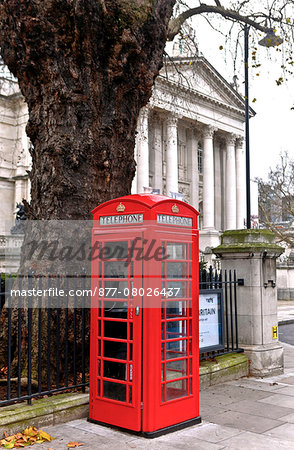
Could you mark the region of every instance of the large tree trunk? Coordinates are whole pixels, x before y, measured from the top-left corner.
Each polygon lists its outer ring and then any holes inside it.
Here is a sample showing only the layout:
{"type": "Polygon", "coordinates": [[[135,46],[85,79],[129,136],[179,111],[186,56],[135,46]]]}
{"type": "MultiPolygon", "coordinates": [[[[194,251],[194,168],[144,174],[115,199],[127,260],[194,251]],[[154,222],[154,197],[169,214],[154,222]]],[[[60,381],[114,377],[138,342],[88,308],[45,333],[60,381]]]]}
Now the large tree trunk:
{"type": "MultiPolygon", "coordinates": [[[[32,143],[31,200],[28,206],[30,219],[91,219],[91,210],[101,202],[130,193],[131,183],[135,172],[134,149],[137,119],[141,108],[146,105],[150,97],[154,80],[161,68],[168,24],[175,0],[1,0],[0,5],[0,44],[3,60],[18,79],[21,91],[28,105],[29,115],[27,133],[32,143]]],[[[3,349],[7,335],[5,315],[1,319],[3,325],[1,340],[3,349]]],[[[12,328],[12,341],[16,342],[16,324],[15,319],[12,328]]],[[[27,271],[27,261],[22,258],[22,272],[27,271]]],[[[22,336],[26,336],[26,324],[24,323],[22,336]]]]}
{"type": "Polygon", "coordinates": [[[33,165],[30,177],[32,184],[30,210],[33,219],[88,219],[92,208],[108,199],[129,193],[135,170],[133,153],[137,120],[140,108],[148,102],[154,80],[162,64],[168,22],[175,0],[7,0],[1,5],[0,36],[1,53],[6,64],[19,81],[20,87],[29,108],[29,122],[26,131],[33,145],[31,152],[33,165]]]}

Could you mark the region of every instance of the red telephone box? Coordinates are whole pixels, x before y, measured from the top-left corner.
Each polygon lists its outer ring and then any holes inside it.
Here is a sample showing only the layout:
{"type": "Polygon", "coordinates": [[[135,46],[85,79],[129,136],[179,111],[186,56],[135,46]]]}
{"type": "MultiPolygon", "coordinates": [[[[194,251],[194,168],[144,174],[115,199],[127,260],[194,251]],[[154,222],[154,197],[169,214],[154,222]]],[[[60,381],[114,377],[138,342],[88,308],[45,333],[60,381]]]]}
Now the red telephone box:
{"type": "Polygon", "coordinates": [[[89,421],[117,426],[151,437],[200,422],[199,411],[199,356],[198,329],[199,325],[198,298],[198,257],[199,239],[197,223],[198,212],[186,203],[159,195],[141,194],[122,197],[103,203],[93,210],[94,220],[92,239],[93,256],[92,265],[91,343],[90,364],[90,394],[89,421]]]}

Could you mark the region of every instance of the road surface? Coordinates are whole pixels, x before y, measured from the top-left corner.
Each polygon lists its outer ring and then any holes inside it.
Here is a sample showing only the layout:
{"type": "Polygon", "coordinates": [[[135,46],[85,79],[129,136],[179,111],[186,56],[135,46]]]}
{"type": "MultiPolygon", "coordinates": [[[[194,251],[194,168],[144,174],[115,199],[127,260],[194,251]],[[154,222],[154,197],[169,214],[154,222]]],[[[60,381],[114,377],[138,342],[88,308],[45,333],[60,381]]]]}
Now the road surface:
{"type": "Polygon", "coordinates": [[[290,324],[279,325],[279,340],[286,343],[293,345],[294,345],[294,323],[288,323],[290,324]]]}

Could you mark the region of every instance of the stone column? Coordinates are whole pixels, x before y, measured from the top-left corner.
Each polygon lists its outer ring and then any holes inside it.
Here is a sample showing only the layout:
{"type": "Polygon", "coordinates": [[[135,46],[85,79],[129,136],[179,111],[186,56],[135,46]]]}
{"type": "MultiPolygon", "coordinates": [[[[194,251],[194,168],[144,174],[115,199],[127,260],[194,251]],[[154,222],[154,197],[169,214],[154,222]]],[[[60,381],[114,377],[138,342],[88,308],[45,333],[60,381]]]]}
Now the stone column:
{"type": "Polygon", "coordinates": [[[222,185],[221,180],[221,160],[220,143],[217,139],[214,146],[214,205],[215,213],[214,222],[216,230],[221,230],[221,217],[222,213],[221,204],[222,200],[221,185],[222,185]]]}
{"type": "Polygon", "coordinates": [[[221,152],[221,166],[222,170],[221,177],[221,208],[222,212],[221,225],[221,229],[224,231],[226,227],[226,145],[223,141],[222,143],[221,152]]]}
{"type": "Polygon", "coordinates": [[[166,142],[167,140],[166,149],[166,195],[171,197],[171,192],[178,192],[178,160],[177,137],[177,124],[178,120],[176,116],[171,115],[167,118],[166,125],[166,142]]]}
{"type": "Polygon", "coordinates": [[[22,147],[18,155],[18,159],[16,165],[16,167],[13,178],[15,181],[14,209],[17,203],[22,203],[24,199],[29,200],[29,193],[28,175],[27,171],[30,167],[31,159],[29,153],[29,142],[28,138],[25,133],[25,127],[23,127],[22,132],[22,141],[21,139],[22,147]]]}
{"type": "Polygon", "coordinates": [[[162,176],[163,178],[162,167],[162,123],[159,115],[156,115],[153,123],[154,133],[153,149],[154,151],[154,184],[153,188],[160,189],[160,193],[163,194],[163,183],[162,176]]]}
{"type": "Polygon", "coordinates": [[[238,138],[236,142],[236,229],[244,229],[245,210],[246,188],[246,184],[245,180],[246,178],[245,171],[246,167],[245,160],[245,155],[243,145],[243,138],[238,138]]]}
{"type": "Polygon", "coordinates": [[[187,141],[188,163],[188,176],[191,181],[191,187],[190,204],[199,212],[199,182],[198,159],[198,139],[196,133],[196,131],[192,129],[187,129],[187,141]]]}
{"type": "Polygon", "coordinates": [[[275,237],[273,233],[267,230],[231,230],[223,233],[221,240],[221,245],[212,250],[221,260],[222,270],[236,270],[237,279],[244,279],[244,286],[237,286],[237,313],[238,325],[239,347],[244,349],[250,361],[250,373],[254,376],[271,376],[283,372],[283,349],[274,332],[278,324],[277,315],[276,259],[285,249],[275,244],[275,237]]]}
{"type": "Polygon", "coordinates": [[[144,193],[144,187],[149,187],[149,151],[148,128],[148,116],[149,110],[145,107],[143,107],[140,112],[139,119],[138,135],[137,144],[137,193],[144,193]]]}
{"type": "Polygon", "coordinates": [[[14,207],[15,208],[17,203],[22,203],[23,201],[23,199],[27,199],[27,180],[25,175],[22,177],[15,177],[15,186],[14,207]]]}
{"type": "Polygon", "coordinates": [[[235,148],[236,136],[230,133],[226,139],[226,201],[226,229],[236,229],[236,171],[235,152],[235,148]]]}
{"type": "Polygon", "coordinates": [[[213,142],[213,138],[216,128],[211,126],[206,126],[204,130],[203,137],[204,138],[203,143],[203,229],[214,229],[214,161],[213,142]]]}

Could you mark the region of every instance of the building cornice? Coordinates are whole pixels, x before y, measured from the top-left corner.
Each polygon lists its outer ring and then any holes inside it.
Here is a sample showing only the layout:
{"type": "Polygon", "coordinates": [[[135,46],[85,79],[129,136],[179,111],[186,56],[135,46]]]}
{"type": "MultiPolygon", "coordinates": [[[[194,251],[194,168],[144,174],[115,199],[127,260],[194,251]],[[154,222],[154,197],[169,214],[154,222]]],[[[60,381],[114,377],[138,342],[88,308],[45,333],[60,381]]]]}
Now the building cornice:
{"type": "MultiPolygon", "coordinates": [[[[183,102],[187,101],[187,94],[190,102],[200,106],[212,107],[223,114],[225,110],[226,111],[230,111],[230,117],[235,118],[243,123],[244,123],[245,119],[244,111],[243,110],[228,104],[224,103],[221,101],[196,90],[191,89],[176,82],[169,80],[162,76],[159,76],[156,81],[154,90],[153,92],[155,95],[151,97],[150,102],[152,107],[157,106],[162,109],[161,105],[157,104],[156,97],[156,91],[161,89],[167,93],[179,97],[179,94],[182,94],[182,100],[183,102]],[[197,103],[194,101],[197,100],[197,103]]],[[[176,107],[173,103],[173,110],[186,117],[190,118],[188,114],[183,114],[183,111],[188,111],[183,105],[176,107]]],[[[191,115],[198,116],[194,118],[195,121],[199,117],[199,113],[195,111],[189,111],[191,115]]],[[[165,102],[161,100],[163,104],[165,102]]]]}
{"type": "MultiPolygon", "coordinates": [[[[166,59],[165,64],[171,67],[175,66],[176,63],[180,63],[182,69],[185,65],[187,68],[191,68],[191,66],[195,65],[199,66],[198,69],[207,71],[214,78],[213,82],[218,88],[220,87],[226,94],[230,98],[235,102],[237,101],[240,105],[240,110],[244,111],[245,107],[245,101],[243,97],[226,80],[208,61],[205,57],[201,56],[195,57],[173,57],[166,59]]],[[[251,118],[257,114],[250,106],[249,110],[251,118]]],[[[228,106],[234,108],[234,107],[224,102],[223,104],[228,106]]],[[[182,86],[180,83],[176,83],[179,87],[182,86]]],[[[211,85],[211,80],[209,80],[211,85]]],[[[191,88],[190,90],[194,92],[191,88]]],[[[183,73],[185,72],[183,69],[183,73]]]]}

